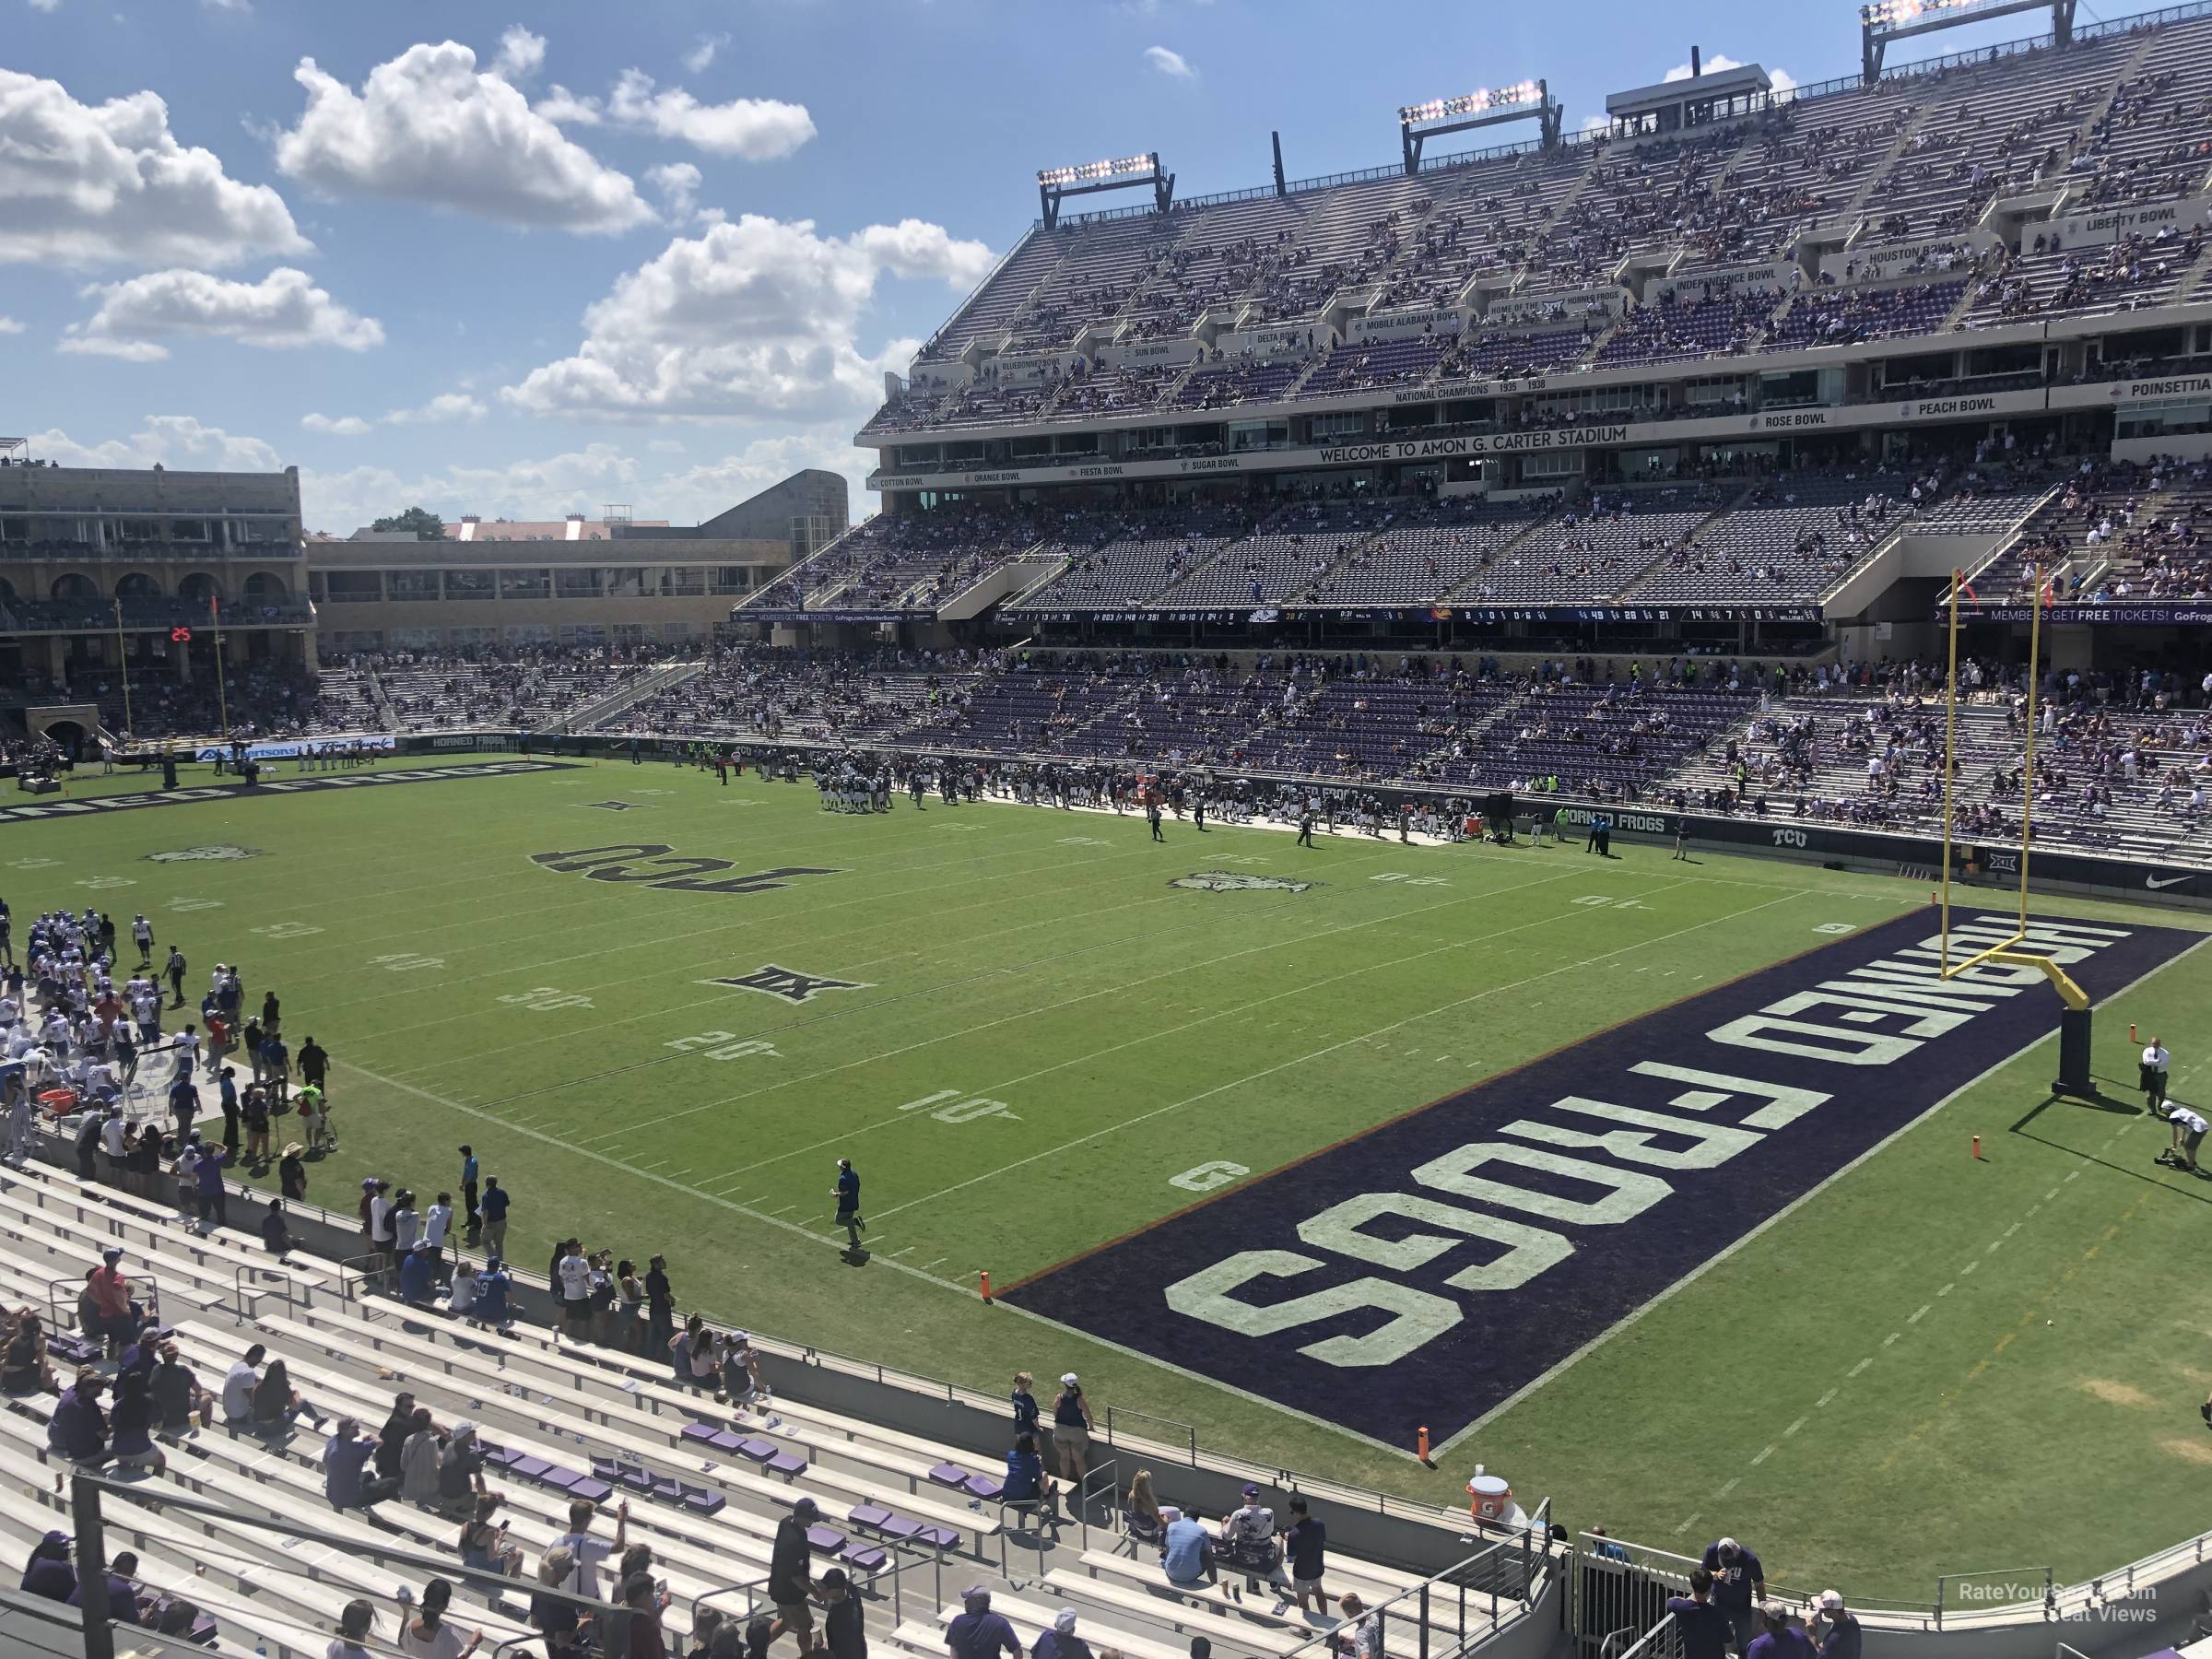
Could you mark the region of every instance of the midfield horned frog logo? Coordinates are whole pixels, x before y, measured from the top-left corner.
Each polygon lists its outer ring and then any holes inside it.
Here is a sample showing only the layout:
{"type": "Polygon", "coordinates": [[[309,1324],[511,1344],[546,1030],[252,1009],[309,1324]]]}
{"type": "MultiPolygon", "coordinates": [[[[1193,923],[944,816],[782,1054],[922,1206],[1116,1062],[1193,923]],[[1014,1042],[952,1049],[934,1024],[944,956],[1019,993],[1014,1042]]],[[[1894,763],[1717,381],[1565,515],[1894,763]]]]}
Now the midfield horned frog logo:
{"type": "Polygon", "coordinates": [[[1309,881],[1296,881],[1274,877],[1221,871],[1200,871],[1172,879],[1169,885],[1173,888],[1216,892],[1265,889],[1301,892],[1320,884],[1309,881]]]}
{"type": "Polygon", "coordinates": [[[259,850],[230,844],[215,844],[147,854],[145,859],[149,862],[165,863],[234,861],[261,855],[259,850]]]}

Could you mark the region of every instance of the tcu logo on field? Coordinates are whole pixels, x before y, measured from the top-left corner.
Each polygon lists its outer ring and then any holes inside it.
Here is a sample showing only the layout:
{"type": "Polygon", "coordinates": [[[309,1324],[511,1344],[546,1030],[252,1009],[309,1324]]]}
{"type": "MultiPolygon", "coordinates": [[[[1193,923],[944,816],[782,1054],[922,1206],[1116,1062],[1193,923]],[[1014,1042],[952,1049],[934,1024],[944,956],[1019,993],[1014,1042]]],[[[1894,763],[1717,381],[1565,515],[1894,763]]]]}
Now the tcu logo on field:
{"type": "Polygon", "coordinates": [[[1809,844],[1809,839],[1806,831],[1794,829],[1778,828],[1771,831],[1773,845],[1780,847],[1806,848],[1809,844]]]}

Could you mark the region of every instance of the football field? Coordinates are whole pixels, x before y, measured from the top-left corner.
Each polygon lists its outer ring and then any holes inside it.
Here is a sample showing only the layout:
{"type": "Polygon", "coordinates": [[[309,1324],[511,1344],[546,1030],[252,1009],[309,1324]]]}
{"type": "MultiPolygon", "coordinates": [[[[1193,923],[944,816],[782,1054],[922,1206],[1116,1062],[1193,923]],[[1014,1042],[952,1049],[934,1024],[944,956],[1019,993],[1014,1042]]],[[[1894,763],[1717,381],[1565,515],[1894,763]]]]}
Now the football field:
{"type": "MultiPolygon", "coordinates": [[[[1081,1372],[1095,1406],[1170,1419],[1213,1449],[1452,1504],[1478,1460],[1570,1523],[1676,1549],[1734,1532],[1794,1591],[1847,1580],[1861,1599],[1933,1600],[1936,1573],[2046,1564],[2081,1577],[2189,1534],[2212,1444],[2194,1408],[2212,1384],[2212,1297],[2199,1267],[2212,1184],[2152,1164],[2167,1129],[2143,1115],[2127,1029],[2167,1039],[2178,1099],[2199,1100],[2211,961],[2194,912],[2049,899],[2034,913],[2099,1004],[2096,1103],[2052,1101],[2057,996],[2038,980],[1935,986],[1919,952],[1936,931],[1926,883],[1642,844],[1430,847],[1171,821],[1157,845],[1140,818],[980,805],[825,814],[813,789],[673,767],[491,758],[270,778],[285,791],[0,821],[0,887],[17,923],[56,904],[145,913],[190,957],[194,988],[217,959],[242,963],[249,1005],[275,987],[294,1051],[311,1032],[330,1053],[338,1152],[311,1166],[310,1199],[348,1212],[366,1173],[432,1192],[456,1183],[463,1140],[515,1197],[509,1253],[539,1272],[557,1237],[668,1260],[679,1303],[765,1333],[1001,1393],[1014,1370],[1081,1372]],[[848,1260],[829,1197],[839,1156],[864,1178],[866,1254],[848,1260]],[[1430,1473],[1409,1455],[1420,1426],[1442,1451],[1430,1473]]],[[[77,784],[71,799],[138,798],[136,778],[77,784]]]]}

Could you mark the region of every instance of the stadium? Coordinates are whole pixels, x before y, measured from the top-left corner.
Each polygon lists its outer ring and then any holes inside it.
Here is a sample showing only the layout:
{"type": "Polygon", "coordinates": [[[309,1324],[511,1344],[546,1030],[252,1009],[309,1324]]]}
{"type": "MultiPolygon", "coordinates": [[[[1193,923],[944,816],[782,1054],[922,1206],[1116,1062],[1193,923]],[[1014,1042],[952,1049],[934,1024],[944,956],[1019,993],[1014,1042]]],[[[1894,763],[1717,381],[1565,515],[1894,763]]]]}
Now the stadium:
{"type": "MultiPolygon", "coordinates": [[[[754,470],[690,524],[632,512],[402,513],[344,535],[314,528],[300,466],[141,465],[0,439],[0,1544],[27,1564],[0,1597],[0,1653],[335,1658],[478,1653],[1430,1659],[2122,1659],[2212,1653],[2212,1295],[2198,1281],[2212,891],[2212,5],[2098,19],[2072,0],[1884,0],[1861,10],[1859,65],[1819,83],[1717,57],[1614,93],[1579,131],[1543,75],[1398,110],[1395,157],[1363,170],[1271,181],[1186,198],[1162,151],[1036,171],[1038,217],[892,370],[853,441],[874,511],[825,465],[754,470]]],[[[586,132],[647,119],[554,88],[586,132]]]]}

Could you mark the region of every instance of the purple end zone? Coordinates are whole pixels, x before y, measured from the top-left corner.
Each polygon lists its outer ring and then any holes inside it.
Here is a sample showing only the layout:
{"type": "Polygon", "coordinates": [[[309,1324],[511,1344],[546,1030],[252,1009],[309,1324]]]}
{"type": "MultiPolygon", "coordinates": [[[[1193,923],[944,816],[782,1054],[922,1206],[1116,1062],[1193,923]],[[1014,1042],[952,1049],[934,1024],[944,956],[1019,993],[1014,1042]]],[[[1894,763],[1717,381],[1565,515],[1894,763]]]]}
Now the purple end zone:
{"type": "MultiPolygon", "coordinates": [[[[1923,909],[1664,1008],[1391,1121],[1003,1291],[1018,1306],[1392,1445],[1408,1445],[1420,1424],[1442,1443],[1961,1087],[2057,1030],[2060,1002],[2038,969],[1990,963],[1947,983],[1936,977],[1935,912],[1923,909]]],[[[2038,919],[2025,947],[2056,956],[2094,1003],[2198,943],[2194,931],[2038,919]]],[[[2010,918],[1954,912],[1953,960],[2008,935],[2010,918]]]]}

